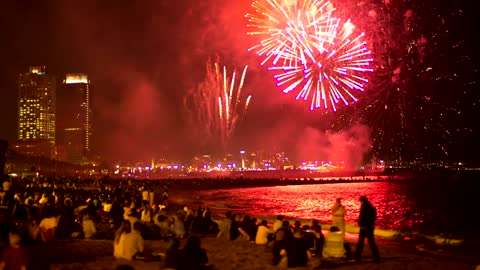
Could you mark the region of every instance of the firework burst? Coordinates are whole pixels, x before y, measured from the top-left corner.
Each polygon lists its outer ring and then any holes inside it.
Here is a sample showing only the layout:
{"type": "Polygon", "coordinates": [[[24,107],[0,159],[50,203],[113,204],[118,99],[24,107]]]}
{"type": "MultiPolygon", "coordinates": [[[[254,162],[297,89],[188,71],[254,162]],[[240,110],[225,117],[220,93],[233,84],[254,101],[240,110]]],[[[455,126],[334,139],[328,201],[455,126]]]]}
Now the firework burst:
{"type": "Polygon", "coordinates": [[[355,27],[349,20],[342,24],[340,19],[332,18],[333,6],[329,1],[307,0],[285,0],[281,1],[267,0],[263,2],[256,1],[252,5],[256,12],[246,15],[249,19],[249,27],[253,27],[256,31],[249,32],[250,35],[263,35],[267,36],[258,44],[250,49],[256,51],[258,55],[264,57],[262,64],[271,63],[269,69],[278,73],[274,76],[278,86],[282,87],[284,93],[296,92],[296,100],[310,101],[310,110],[321,108],[336,111],[339,103],[346,105],[356,101],[355,92],[363,92],[368,81],[364,73],[374,71],[369,66],[373,60],[364,40],[364,34],[355,34],[355,27]]]}
{"type": "Polygon", "coordinates": [[[251,95],[244,95],[243,88],[247,69],[246,65],[238,79],[235,70],[230,77],[225,66],[221,69],[218,63],[208,59],[206,66],[206,72],[205,79],[192,91],[186,97],[185,102],[185,106],[190,113],[192,122],[196,125],[196,130],[203,130],[203,137],[207,144],[216,145],[220,145],[223,151],[225,151],[236,127],[246,114],[251,99],[251,95]]]}
{"type": "Polygon", "coordinates": [[[277,63],[278,61],[292,65],[297,65],[299,60],[296,56],[302,54],[305,48],[311,50],[314,48],[321,49],[324,42],[331,42],[332,35],[330,34],[332,30],[332,26],[335,20],[331,18],[331,14],[334,10],[333,6],[329,1],[317,0],[267,0],[265,1],[254,1],[251,6],[256,12],[245,14],[249,21],[248,26],[251,30],[246,34],[251,35],[260,36],[262,39],[260,43],[250,48],[249,51],[254,51],[260,56],[265,58],[261,64],[263,65],[268,62],[277,63]]]}
{"type": "Polygon", "coordinates": [[[367,49],[365,40],[363,41],[364,33],[354,35],[354,27],[352,23],[348,21],[341,25],[338,19],[334,25],[332,35],[332,42],[327,42],[321,47],[317,46],[315,49],[305,48],[304,52],[296,55],[294,51],[290,51],[292,57],[297,58],[301,65],[289,65],[270,67],[269,70],[280,71],[284,72],[276,75],[277,85],[283,88],[283,93],[297,92],[296,96],[296,100],[310,100],[310,111],[319,108],[330,109],[336,112],[338,103],[347,105],[358,100],[355,96],[355,92],[363,92],[368,81],[365,77],[365,73],[374,71],[369,66],[372,61],[371,52],[367,49]],[[336,29],[339,29],[338,34],[336,29]]]}

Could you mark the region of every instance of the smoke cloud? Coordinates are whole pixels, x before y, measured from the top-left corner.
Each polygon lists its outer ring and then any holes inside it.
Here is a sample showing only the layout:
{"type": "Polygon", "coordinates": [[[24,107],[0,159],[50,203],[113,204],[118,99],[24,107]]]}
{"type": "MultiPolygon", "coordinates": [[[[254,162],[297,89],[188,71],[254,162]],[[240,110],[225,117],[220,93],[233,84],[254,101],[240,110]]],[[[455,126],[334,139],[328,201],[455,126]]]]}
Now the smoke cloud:
{"type": "Polygon", "coordinates": [[[315,160],[328,162],[339,163],[344,162],[345,169],[350,170],[358,169],[372,145],[370,137],[370,129],[366,126],[358,124],[339,132],[327,131],[323,132],[311,127],[306,127],[303,131],[299,138],[295,151],[297,159],[302,159],[308,161],[315,161],[315,160]]]}

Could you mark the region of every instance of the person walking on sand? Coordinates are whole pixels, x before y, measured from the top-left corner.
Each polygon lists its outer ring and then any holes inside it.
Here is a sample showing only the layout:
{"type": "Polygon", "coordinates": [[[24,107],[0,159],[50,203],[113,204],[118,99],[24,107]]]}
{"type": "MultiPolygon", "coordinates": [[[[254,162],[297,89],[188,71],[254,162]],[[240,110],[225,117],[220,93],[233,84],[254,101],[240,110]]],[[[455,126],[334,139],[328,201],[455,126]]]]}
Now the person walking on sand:
{"type": "Polygon", "coordinates": [[[377,214],[375,207],[369,202],[366,196],[361,196],[360,199],[361,204],[360,213],[359,217],[358,222],[360,229],[359,237],[357,247],[355,254],[355,259],[358,263],[361,259],[365,238],[367,238],[369,246],[371,250],[375,262],[380,262],[380,258],[378,248],[376,245],[374,237],[374,231],[377,214]]]}
{"type": "Polygon", "coordinates": [[[342,204],[340,198],[337,198],[335,203],[333,207],[332,208],[332,227],[337,227],[341,231],[344,236],[345,234],[345,216],[346,212],[345,208],[342,204]]]}

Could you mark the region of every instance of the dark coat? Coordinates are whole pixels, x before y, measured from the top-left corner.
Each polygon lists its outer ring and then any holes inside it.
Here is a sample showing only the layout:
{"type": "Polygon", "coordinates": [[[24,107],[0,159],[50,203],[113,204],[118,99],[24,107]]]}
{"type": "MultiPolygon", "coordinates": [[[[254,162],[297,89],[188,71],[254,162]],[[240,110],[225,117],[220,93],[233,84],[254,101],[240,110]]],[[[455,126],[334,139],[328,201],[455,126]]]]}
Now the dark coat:
{"type": "Polygon", "coordinates": [[[360,209],[360,214],[359,216],[358,223],[361,228],[370,229],[374,229],[377,216],[377,213],[375,208],[369,201],[362,203],[362,205],[360,209]]]}

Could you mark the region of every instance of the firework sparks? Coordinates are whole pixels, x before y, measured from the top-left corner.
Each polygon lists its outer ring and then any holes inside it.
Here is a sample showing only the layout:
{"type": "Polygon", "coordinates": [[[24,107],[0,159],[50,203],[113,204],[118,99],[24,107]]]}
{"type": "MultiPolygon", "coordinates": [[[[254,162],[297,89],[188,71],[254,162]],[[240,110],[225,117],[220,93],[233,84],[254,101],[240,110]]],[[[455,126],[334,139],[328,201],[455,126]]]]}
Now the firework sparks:
{"type": "Polygon", "coordinates": [[[320,50],[311,50],[307,53],[302,54],[295,56],[300,60],[301,66],[294,66],[288,65],[284,66],[270,67],[269,70],[284,71],[283,73],[275,75],[278,86],[289,85],[283,89],[284,94],[297,90],[296,100],[310,100],[310,111],[319,108],[330,109],[336,112],[338,102],[347,105],[358,100],[355,96],[355,92],[361,91],[363,92],[368,81],[365,77],[365,73],[374,71],[369,66],[372,61],[371,53],[366,47],[366,42],[362,40],[364,34],[354,35],[354,26],[349,20],[340,27],[340,20],[337,20],[335,29],[340,28],[340,30],[334,35],[333,42],[327,44],[320,50]]]}
{"type": "Polygon", "coordinates": [[[314,48],[322,50],[324,43],[331,42],[332,35],[330,35],[334,21],[330,15],[334,10],[333,6],[329,1],[317,0],[266,0],[265,2],[255,1],[251,6],[256,12],[245,14],[249,21],[248,27],[252,29],[248,34],[261,36],[264,39],[258,44],[249,49],[249,51],[256,51],[257,55],[264,57],[262,65],[270,61],[276,63],[282,60],[284,64],[297,65],[298,58],[294,56],[304,53],[305,47],[310,51],[314,48]]]}
{"type": "Polygon", "coordinates": [[[310,100],[310,111],[321,107],[337,111],[337,104],[342,103],[346,105],[356,101],[355,92],[359,91],[363,92],[368,81],[365,77],[365,73],[373,71],[369,66],[373,60],[363,38],[363,33],[355,35],[355,27],[349,20],[341,25],[340,20],[332,17],[333,5],[329,2],[314,0],[286,0],[282,1],[266,0],[264,4],[257,1],[252,4],[257,13],[246,15],[250,22],[249,27],[254,27],[257,31],[248,32],[252,35],[264,35],[268,36],[257,45],[251,48],[257,50],[257,55],[266,56],[261,65],[270,62],[272,66],[268,69],[282,73],[274,76],[278,86],[283,87],[283,92],[288,93],[297,91],[296,100],[310,100]]]}
{"type": "Polygon", "coordinates": [[[209,60],[206,65],[206,75],[204,80],[192,91],[187,96],[185,105],[193,118],[193,122],[197,125],[199,129],[204,130],[205,140],[209,140],[211,144],[221,145],[223,151],[225,151],[238,123],[242,120],[246,113],[251,100],[251,95],[244,96],[243,87],[248,66],[245,66],[237,84],[237,75],[235,70],[229,78],[226,67],[220,68],[219,64],[209,60]]]}

